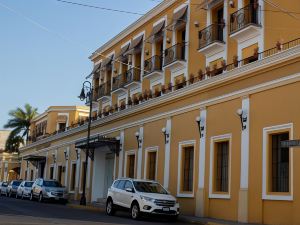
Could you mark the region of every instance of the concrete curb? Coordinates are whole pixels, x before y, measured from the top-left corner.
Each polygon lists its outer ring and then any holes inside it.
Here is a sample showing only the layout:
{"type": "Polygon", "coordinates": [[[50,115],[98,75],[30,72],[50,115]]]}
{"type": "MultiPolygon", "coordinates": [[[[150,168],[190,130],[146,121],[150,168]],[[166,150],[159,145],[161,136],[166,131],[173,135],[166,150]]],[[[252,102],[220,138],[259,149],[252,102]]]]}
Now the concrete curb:
{"type": "Polygon", "coordinates": [[[97,212],[105,212],[105,209],[102,208],[89,205],[86,206],[75,204],[70,203],[66,205],[71,208],[72,208],[85,210],[97,212]]]}

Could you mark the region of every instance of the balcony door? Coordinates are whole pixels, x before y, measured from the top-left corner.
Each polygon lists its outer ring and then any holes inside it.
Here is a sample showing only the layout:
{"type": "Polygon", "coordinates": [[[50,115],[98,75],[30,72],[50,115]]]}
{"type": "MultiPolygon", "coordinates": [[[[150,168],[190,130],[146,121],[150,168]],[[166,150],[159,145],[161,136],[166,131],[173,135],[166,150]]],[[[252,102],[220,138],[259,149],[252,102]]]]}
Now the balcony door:
{"type": "Polygon", "coordinates": [[[223,7],[217,10],[217,22],[218,26],[216,27],[218,27],[217,32],[217,36],[219,41],[223,41],[223,29],[221,24],[223,23],[224,13],[223,7]]]}

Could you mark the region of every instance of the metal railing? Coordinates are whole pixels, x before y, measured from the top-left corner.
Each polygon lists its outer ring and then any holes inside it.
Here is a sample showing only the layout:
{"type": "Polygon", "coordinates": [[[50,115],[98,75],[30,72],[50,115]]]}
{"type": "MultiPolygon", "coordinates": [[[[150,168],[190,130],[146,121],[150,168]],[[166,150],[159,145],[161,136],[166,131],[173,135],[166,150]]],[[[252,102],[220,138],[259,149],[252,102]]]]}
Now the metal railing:
{"type": "Polygon", "coordinates": [[[141,79],[140,74],[141,76],[141,70],[137,68],[133,68],[129,69],[126,73],[126,78],[125,85],[128,84],[129,84],[136,81],[137,82],[139,82],[141,79]]]}
{"type": "Polygon", "coordinates": [[[223,24],[212,24],[199,32],[199,49],[203,48],[215,42],[220,42],[224,43],[223,32],[224,26],[225,28],[225,23],[223,24]]]}
{"type": "Polygon", "coordinates": [[[250,25],[254,25],[261,26],[261,9],[259,5],[257,4],[250,4],[230,15],[230,34],[231,34],[244,28],[250,25]]]}
{"type": "Polygon", "coordinates": [[[155,71],[162,71],[162,56],[156,55],[152,57],[146,60],[145,59],[144,66],[144,76],[145,76],[155,71]]]}
{"type": "Polygon", "coordinates": [[[108,81],[100,85],[98,94],[98,98],[100,98],[106,96],[110,96],[111,92],[111,81],[108,81]]]}
{"type": "Polygon", "coordinates": [[[165,66],[173,62],[177,61],[181,61],[185,60],[185,51],[186,43],[179,43],[167,49],[165,49],[164,54],[164,66],[165,66]]]}
{"type": "Polygon", "coordinates": [[[126,82],[126,73],[127,72],[123,73],[115,77],[113,77],[113,81],[112,88],[113,91],[118,89],[124,87],[124,86],[126,82]]]}

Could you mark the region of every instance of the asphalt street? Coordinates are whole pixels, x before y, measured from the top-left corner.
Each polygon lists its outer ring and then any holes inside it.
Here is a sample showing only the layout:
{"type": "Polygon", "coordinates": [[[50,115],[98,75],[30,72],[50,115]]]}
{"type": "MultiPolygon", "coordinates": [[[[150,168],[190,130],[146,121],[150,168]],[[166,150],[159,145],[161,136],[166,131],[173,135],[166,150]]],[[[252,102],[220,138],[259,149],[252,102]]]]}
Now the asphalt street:
{"type": "Polygon", "coordinates": [[[163,218],[157,219],[142,219],[138,221],[134,221],[129,217],[129,213],[123,212],[117,212],[115,216],[111,217],[106,215],[105,212],[92,211],[81,209],[72,208],[68,206],[55,203],[41,203],[34,201],[16,199],[0,196],[0,224],[11,225],[37,225],[41,224],[46,225],[60,224],[85,225],[103,225],[128,224],[132,225],[136,224],[151,225],[174,224],[172,225],[187,224],[179,221],[175,223],[163,218]]]}

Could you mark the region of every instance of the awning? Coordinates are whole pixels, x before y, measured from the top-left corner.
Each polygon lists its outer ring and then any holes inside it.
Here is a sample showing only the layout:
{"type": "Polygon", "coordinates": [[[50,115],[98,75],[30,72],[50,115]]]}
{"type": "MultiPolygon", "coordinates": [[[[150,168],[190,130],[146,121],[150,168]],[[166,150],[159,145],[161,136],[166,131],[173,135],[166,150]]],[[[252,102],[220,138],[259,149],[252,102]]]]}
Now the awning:
{"type": "Polygon", "coordinates": [[[154,26],[150,35],[148,38],[147,42],[152,43],[156,40],[160,38],[163,38],[163,34],[162,32],[165,25],[165,20],[162,21],[154,26]]]}
{"type": "Polygon", "coordinates": [[[33,165],[36,167],[38,166],[38,163],[42,162],[46,162],[46,158],[45,156],[29,155],[24,157],[23,156],[23,160],[28,161],[33,165]]]}
{"type": "Polygon", "coordinates": [[[167,29],[170,30],[176,29],[181,26],[181,25],[186,23],[186,14],[188,6],[189,5],[187,5],[182,8],[175,12],[174,12],[171,25],[168,26],[167,29]]]}
{"type": "Polygon", "coordinates": [[[129,47],[129,49],[130,50],[126,51],[125,55],[128,55],[141,51],[141,45],[144,35],[141,35],[139,36],[132,41],[129,47]]]}
{"type": "Polygon", "coordinates": [[[102,70],[104,68],[106,68],[106,66],[107,66],[112,62],[113,56],[113,55],[109,57],[107,57],[105,58],[102,63],[101,66],[102,70]]]}
{"type": "MultiPolygon", "coordinates": [[[[118,154],[120,149],[120,141],[115,138],[111,138],[104,136],[99,136],[101,135],[95,137],[91,137],[90,139],[89,144],[89,149],[93,149],[94,150],[97,148],[101,149],[101,147],[105,147],[105,146],[109,148],[111,152],[118,154]]],[[[82,149],[87,149],[87,137],[86,139],[78,141],[75,144],[75,148],[82,149]]]]}
{"type": "Polygon", "coordinates": [[[115,56],[116,59],[121,58],[124,56],[125,52],[129,49],[130,43],[127,44],[121,48],[120,52],[116,54],[116,58],[115,56]]]}

